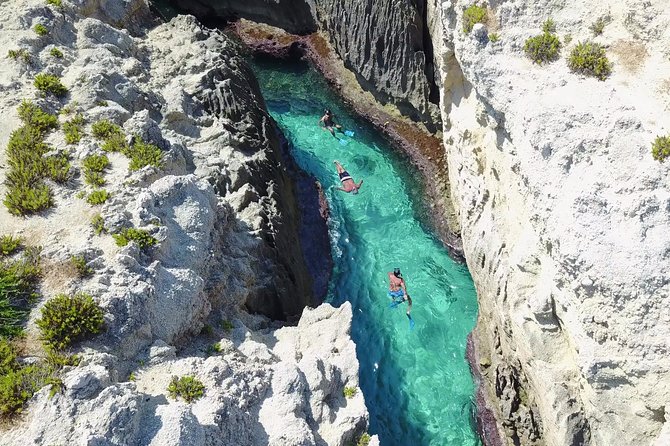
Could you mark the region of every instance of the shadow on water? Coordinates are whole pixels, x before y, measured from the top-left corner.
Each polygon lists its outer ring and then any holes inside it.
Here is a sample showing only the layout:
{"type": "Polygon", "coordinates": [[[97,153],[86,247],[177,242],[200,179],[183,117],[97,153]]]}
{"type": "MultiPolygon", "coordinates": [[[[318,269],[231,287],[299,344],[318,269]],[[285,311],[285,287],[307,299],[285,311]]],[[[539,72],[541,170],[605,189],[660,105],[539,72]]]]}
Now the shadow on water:
{"type": "Polygon", "coordinates": [[[313,175],[321,182],[331,208],[330,235],[334,264],[327,300],[336,306],[348,300],[353,308],[352,338],[355,342],[360,366],[360,385],[370,412],[370,432],[379,435],[382,445],[446,445],[473,446],[479,444],[472,422],[472,402],[474,387],[465,358],[466,337],[474,325],[477,309],[474,288],[466,267],[452,261],[438,240],[431,235],[421,219],[423,195],[416,172],[401,154],[391,149],[367,122],[357,119],[307,64],[280,62],[263,58],[253,62],[269,110],[290,144],[291,153],[301,168],[313,175]],[[410,331],[404,305],[396,309],[389,308],[386,273],[398,265],[408,276],[408,288],[415,301],[412,314],[417,322],[415,329],[410,331]],[[338,191],[339,181],[332,163],[337,158],[356,180],[365,180],[361,192],[356,196],[338,191]],[[325,107],[332,109],[344,129],[354,131],[354,138],[338,134],[339,141],[318,126],[318,121],[325,107]]]}

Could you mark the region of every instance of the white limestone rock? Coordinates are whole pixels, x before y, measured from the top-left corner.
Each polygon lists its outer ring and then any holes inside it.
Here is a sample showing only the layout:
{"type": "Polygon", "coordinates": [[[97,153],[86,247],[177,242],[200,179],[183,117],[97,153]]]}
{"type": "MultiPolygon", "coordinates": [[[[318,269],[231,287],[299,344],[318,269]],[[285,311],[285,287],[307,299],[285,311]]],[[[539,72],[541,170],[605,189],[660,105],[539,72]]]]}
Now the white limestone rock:
{"type": "Polygon", "coordinates": [[[461,223],[464,248],[479,296],[480,312],[475,338],[479,353],[492,365],[485,370],[485,392],[492,398],[510,396],[500,407],[518,407],[503,432],[520,437],[522,444],[583,445],[653,444],[662,429],[670,390],[669,330],[670,218],[669,166],[651,159],[651,143],[657,135],[670,133],[669,36],[666,31],[670,14],[665,1],[550,2],[534,0],[517,0],[491,5],[487,25],[500,36],[495,45],[482,46],[479,40],[462,32],[462,12],[472,1],[431,1],[429,16],[441,79],[441,103],[452,190],[461,223]],[[611,77],[603,81],[570,73],[565,60],[573,45],[588,38],[603,44],[614,65],[611,77]],[[525,57],[522,50],[526,38],[540,33],[540,25],[549,16],[555,21],[559,37],[572,36],[558,61],[538,67],[525,57]],[[606,14],[611,18],[602,35],[594,38],[589,25],[606,14]]]}

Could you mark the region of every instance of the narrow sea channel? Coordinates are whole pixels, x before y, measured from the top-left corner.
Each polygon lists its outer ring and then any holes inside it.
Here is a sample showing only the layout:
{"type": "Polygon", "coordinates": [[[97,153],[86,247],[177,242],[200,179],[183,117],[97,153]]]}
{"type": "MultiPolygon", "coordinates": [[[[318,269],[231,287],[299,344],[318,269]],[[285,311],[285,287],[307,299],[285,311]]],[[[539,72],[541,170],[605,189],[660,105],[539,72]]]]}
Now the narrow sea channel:
{"type": "Polygon", "coordinates": [[[372,127],[352,114],[329,88],[321,76],[305,64],[259,59],[253,62],[269,111],[290,143],[292,154],[301,168],[315,176],[323,186],[332,211],[330,233],[335,265],[327,300],[337,306],[348,299],[354,308],[352,336],[357,346],[361,385],[371,416],[370,433],[379,434],[383,446],[449,445],[464,446],[480,444],[472,420],[474,385],[465,357],[466,337],[475,324],[477,309],[476,292],[466,266],[453,261],[439,242],[426,228],[415,204],[421,199],[418,173],[397,155],[372,127]],[[397,308],[389,308],[387,273],[395,267],[401,268],[414,303],[412,314],[416,324],[411,331],[405,314],[406,303],[397,308]],[[339,180],[333,163],[334,159],[340,161],[356,181],[364,180],[360,193],[355,196],[338,190],[339,180]],[[319,127],[318,122],[325,108],[330,108],[344,128],[354,132],[353,138],[338,133],[341,142],[319,127]]]}

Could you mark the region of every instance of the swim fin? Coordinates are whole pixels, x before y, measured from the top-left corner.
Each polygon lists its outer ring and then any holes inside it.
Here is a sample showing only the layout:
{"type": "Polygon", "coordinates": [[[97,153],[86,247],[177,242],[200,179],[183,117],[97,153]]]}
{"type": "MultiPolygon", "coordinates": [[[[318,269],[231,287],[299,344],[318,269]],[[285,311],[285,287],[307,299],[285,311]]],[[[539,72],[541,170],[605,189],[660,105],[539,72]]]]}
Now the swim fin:
{"type": "Polygon", "coordinates": [[[409,329],[412,330],[414,329],[415,323],[410,314],[407,314],[407,316],[409,320],[409,329]]]}
{"type": "Polygon", "coordinates": [[[340,145],[344,146],[348,144],[348,143],[349,142],[344,139],[339,139],[339,141],[340,145]]]}
{"type": "Polygon", "coordinates": [[[353,131],[349,130],[345,130],[344,133],[345,135],[349,137],[353,137],[355,133],[353,131]]]}

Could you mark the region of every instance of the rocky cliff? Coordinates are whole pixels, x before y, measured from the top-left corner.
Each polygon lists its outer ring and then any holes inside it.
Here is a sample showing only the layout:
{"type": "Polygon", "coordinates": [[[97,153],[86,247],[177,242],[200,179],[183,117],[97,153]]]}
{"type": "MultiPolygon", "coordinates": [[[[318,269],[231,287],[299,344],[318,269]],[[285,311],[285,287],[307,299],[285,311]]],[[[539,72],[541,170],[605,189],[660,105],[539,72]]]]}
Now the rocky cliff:
{"type": "MultiPolygon", "coordinates": [[[[45,136],[51,151],[70,159],[70,174],[61,184],[50,183],[54,205],[47,211],[25,218],[10,215],[4,205],[0,209],[1,234],[21,235],[30,244],[43,246],[44,276],[39,287],[45,300],[58,293],[88,292],[105,312],[105,332],[81,347],[79,366],[63,368],[61,391],[51,398],[46,387],[29,401],[24,417],[3,426],[1,444],[141,444],[340,445],[356,439],[367,427],[367,413],[360,391],[351,399],[343,397],[343,386],[357,387],[358,365],[350,336],[351,307],[301,309],[312,301],[312,284],[301,249],[299,208],[275,127],[267,112],[252,74],[238,53],[238,48],[222,34],[202,27],[192,16],[182,16],[155,28],[147,5],[143,0],[108,2],[81,1],[49,6],[38,0],[0,3],[0,43],[3,48],[17,49],[21,55],[0,65],[0,105],[4,118],[0,133],[0,173],[5,180],[9,168],[4,148],[11,132],[20,126],[16,107],[26,98],[48,112],[60,112],[61,128],[45,136]],[[84,184],[84,158],[105,153],[110,162],[101,174],[109,198],[98,206],[85,201],[92,188],[84,184]],[[165,399],[171,375],[193,375],[206,385],[203,399],[191,405],[165,399]],[[90,125],[107,119],[132,139],[117,141],[134,149],[104,152],[90,125]],[[38,72],[55,74],[70,91],[62,98],[37,92],[32,81],[38,72]],[[157,246],[141,248],[136,242],[119,247],[112,236],[126,228],[142,229],[157,240],[157,246]],[[145,149],[150,142],[159,150],[162,161],[136,169],[124,154],[145,149]],[[265,316],[246,313],[245,308],[280,318],[303,315],[296,327],[280,329],[265,316]],[[64,123],[79,115],[81,140],[65,144],[64,123]],[[87,275],[74,272],[70,260],[74,254],[85,259],[87,275]],[[37,23],[47,28],[41,37],[32,30],[37,23]],[[98,232],[89,224],[94,217],[98,232]]],[[[40,312],[34,308],[21,346],[22,362],[31,363],[43,356],[34,322],[40,312]]],[[[8,189],[3,180],[0,191],[3,197],[8,189]]]]}
{"type": "Polygon", "coordinates": [[[214,0],[183,1],[171,0],[171,4],[204,18],[218,17],[223,20],[240,17],[273,25],[292,33],[303,34],[321,30],[345,65],[354,74],[359,85],[365,90],[371,93],[380,104],[389,104],[394,110],[422,125],[432,132],[440,130],[440,115],[438,107],[438,91],[434,81],[432,45],[425,22],[427,10],[425,1],[402,0],[398,2],[360,1],[307,0],[270,2],[266,0],[245,2],[214,0]]]}
{"type": "Polygon", "coordinates": [[[670,206],[669,167],[652,159],[650,147],[654,138],[670,131],[669,13],[664,1],[555,2],[519,0],[489,3],[488,20],[468,34],[463,32],[463,11],[471,2],[430,1],[429,18],[440,74],[441,105],[452,192],[461,222],[464,250],[479,294],[480,316],[474,335],[483,374],[483,390],[498,414],[505,444],[594,445],[652,444],[667,426],[670,391],[669,338],[670,206]],[[614,65],[612,76],[603,82],[571,73],[564,58],[577,42],[589,39],[602,43],[614,65]],[[564,45],[561,60],[542,66],[535,65],[521,52],[526,38],[540,33],[541,23],[550,16],[564,45]],[[604,16],[604,34],[594,37],[590,26],[604,16]]]}

